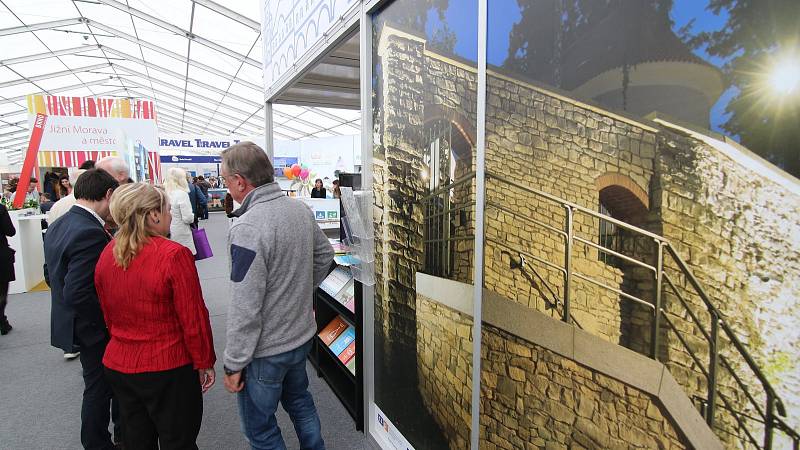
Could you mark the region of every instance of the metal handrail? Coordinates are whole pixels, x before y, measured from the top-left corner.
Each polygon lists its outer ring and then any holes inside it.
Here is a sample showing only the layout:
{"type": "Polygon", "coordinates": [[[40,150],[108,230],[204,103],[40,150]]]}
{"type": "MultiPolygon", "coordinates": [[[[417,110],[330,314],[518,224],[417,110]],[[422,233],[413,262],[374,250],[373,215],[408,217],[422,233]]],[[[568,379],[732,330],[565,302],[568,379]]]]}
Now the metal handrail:
{"type": "Polygon", "coordinates": [[[616,257],[649,270],[655,274],[657,272],[657,268],[633,258],[616,251],[606,248],[600,245],[575,235],[574,240],[583,244],[589,246],[598,250],[616,257]]]}
{"type": "MultiPolygon", "coordinates": [[[[560,300],[558,295],[543,276],[539,272],[535,267],[526,265],[525,255],[518,251],[519,261],[515,261],[510,252],[504,250],[500,253],[509,255],[510,260],[510,270],[519,269],[525,278],[539,291],[547,305],[547,309],[553,309],[557,314],[559,305],[564,303],[560,300]],[[553,299],[546,298],[527,272],[526,267],[529,267],[533,273],[547,290],[553,299]]],[[[571,320],[579,329],[584,330],[583,326],[571,315],[571,320]]],[[[528,255],[539,262],[548,263],[534,256],[528,255]]],[[[495,240],[491,240],[498,244],[500,243],[495,240]]],[[[509,249],[512,247],[503,245],[509,249]]]]}
{"type": "Polygon", "coordinates": [[[530,188],[510,180],[502,176],[490,172],[486,172],[486,179],[494,179],[513,186],[529,193],[549,200],[556,204],[561,205],[586,214],[602,220],[607,221],[616,225],[662,242],[667,242],[666,238],[634,226],[625,222],[597,212],[577,204],[560,198],[546,192],[530,188]]]}
{"type": "Polygon", "coordinates": [[[491,242],[495,244],[506,248],[513,251],[517,252],[537,261],[545,265],[554,270],[559,271],[562,275],[566,275],[566,271],[564,268],[550,262],[542,258],[536,256],[532,254],[515,249],[507,244],[501,241],[492,238],[486,237],[486,242],[491,242]]]}
{"type": "MultiPolygon", "coordinates": [[[[749,367],[765,388],[768,394],[775,395],[775,392],[768,380],[744,347],[744,346],[730,327],[724,320],[723,316],[711,302],[699,283],[683,260],[679,256],[671,244],[667,244],[668,251],[678,265],[683,273],[695,289],[698,295],[702,299],[711,314],[717,317],[723,330],[736,348],[742,356],[749,367]]],[[[778,411],[781,416],[786,416],[785,408],[781,400],[776,397],[778,411]]]]}
{"type": "Polygon", "coordinates": [[[416,200],[421,203],[432,198],[437,196],[442,193],[450,190],[454,187],[472,179],[476,176],[474,171],[468,173],[461,177],[428,193],[428,194],[416,200]]]}
{"type": "MultiPolygon", "coordinates": [[[[777,416],[786,416],[786,411],[783,402],[720,311],[712,302],[700,283],[668,239],[651,232],[545,192],[522,185],[503,176],[487,172],[486,177],[547,201],[563,210],[564,228],[560,229],[532,217],[525,217],[528,222],[558,235],[564,244],[563,267],[536,256],[520,251],[501,241],[487,236],[486,241],[518,253],[522,264],[524,255],[562,274],[564,281],[564,292],[562,300],[538,272],[534,272],[555,299],[556,311],[560,302],[563,309],[561,321],[576,323],[569,310],[572,278],[594,284],[650,309],[653,316],[651,330],[650,357],[659,360],[661,320],[674,333],[680,343],[687,351],[702,375],[708,382],[708,395],[704,408],[706,421],[713,428],[717,399],[721,400],[725,409],[730,411],[742,434],[757,447],[760,447],[744,420],[752,420],[765,425],[763,448],[772,449],[773,432],[778,429],[792,438],[797,449],[800,435],[777,416]],[[577,244],[585,245],[647,270],[654,276],[655,285],[652,303],[572,270],[573,247],[577,244]],[[655,260],[652,265],[576,235],[574,225],[577,214],[582,214],[614,225],[641,237],[649,238],[656,245],[655,260]],[[704,363],[691,347],[670,317],[675,314],[665,311],[662,307],[665,283],[689,317],[689,323],[699,329],[708,346],[708,363],[704,363]],[[766,398],[765,405],[758,401],[724,355],[720,351],[720,337],[724,337],[733,347],[759,382],[766,398]],[[716,382],[721,369],[727,370],[733,377],[737,389],[741,391],[763,422],[744,413],[738,415],[727,395],[723,395],[716,382]],[[709,332],[666,270],[675,271],[687,280],[689,293],[698,296],[710,318],[711,332],[709,332]],[[675,267],[666,267],[668,257],[675,267]]],[[[476,174],[472,172],[438,188],[419,200],[425,202],[471,180],[476,174]]],[[[527,216],[488,199],[485,206],[513,216],[527,216]]],[[[452,214],[452,210],[447,209],[442,215],[452,214]]],[[[450,238],[445,240],[466,239],[470,237],[450,238]]],[[[548,304],[553,302],[545,298],[548,304]]],[[[486,191],[491,191],[487,184],[486,191]]]]}
{"type": "MultiPolygon", "coordinates": [[[[699,282],[673,246],[666,238],[545,192],[522,185],[503,176],[487,172],[485,178],[495,180],[564,208],[566,213],[565,231],[530,218],[533,222],[565,236],[565,295],[563,320],[568,321],[570,316],[569,307],[570,281],[572,277],[598,285],[623,297],[649,307],[653,310],[653,322],[651,344],[651,357],[658,359],[659,320],[663,319],[674,332],[708,381],[708,406],[706,416],[709,426],[713,424],[717,390],[718,365],[720,361],[733,374],[737,384],[758,413],[764,416],[765,427],[763,448],[772,448],[772,432],[777,427],[792,437],[798,434],[775,415],[786,416],[785,407],[772,386],[722,314],[713,304],[699,282]],[[576,241],[654,272],[656,280],[654,303],[648,302],[592,279],[582,274],[573,272],[571,268],[572,247],[576,241]],[[657,247],[655,267],[575,235],[573,229],[574,217],[576,213],[584,214],[613,224],[641,236],[652,238],[657,247]],[[662,287],[664,279],[709,344],[709,371],[704,366],[661,307],[662,287]],[[732,369],[728,360],[719,354],[719,329],[732,345],[759,382],[766,396],[766,408],[762,409],[739,376],[732,369]],[[692,287],[692,292],[699,296],[711,318],[711,334],[707,331],[666,273],[665,260],[668,255],[692,287]]],[[[736,421],[750,440],[755,443],[755,439],[739,417],[735,417],[736,421]]],[[[733,410],[726,396],[718,395],[727,408],[733,410]]],[[[497,208],[513,215],[520,215],[504,208],[497,208]]]]}

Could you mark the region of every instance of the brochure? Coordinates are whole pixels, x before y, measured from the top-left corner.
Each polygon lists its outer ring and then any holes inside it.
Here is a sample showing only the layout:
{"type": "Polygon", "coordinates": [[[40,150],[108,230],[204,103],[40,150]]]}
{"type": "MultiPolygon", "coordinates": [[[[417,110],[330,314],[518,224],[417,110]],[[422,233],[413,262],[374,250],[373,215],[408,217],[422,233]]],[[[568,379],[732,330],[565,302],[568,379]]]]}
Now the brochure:
{"type": "Polygon", "coordinates": [[[320,286],[320,288],[331,296],[337,298],[338,295],[352,278],[349,268],[343,267],[336,267],[323,281],[320,286]]]}
{"type": "Polygon", "coordinates": [[[338,316],[328,324],[318,335],[325,344],[329,346],[347,329],[348,325],[341,316],[338,316]]]}

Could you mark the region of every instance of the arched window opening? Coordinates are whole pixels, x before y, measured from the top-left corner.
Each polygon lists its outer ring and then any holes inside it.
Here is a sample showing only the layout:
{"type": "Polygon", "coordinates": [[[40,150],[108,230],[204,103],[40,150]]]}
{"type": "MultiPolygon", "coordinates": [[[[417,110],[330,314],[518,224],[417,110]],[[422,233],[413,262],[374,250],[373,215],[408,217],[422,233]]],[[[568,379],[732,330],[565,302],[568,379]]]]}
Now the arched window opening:
{"type": "MultiPolygon", "coordinates": [[[[621,185],[610,185],[601,189],[599,195],[599,212],[618,220],[636,226],[641,226],[645,219],[648,209],[645,203],[632,191],[621,185]]],[[[627,242],[627,233],[624,227],[619,226],[611,221],[601,219],[599,225],[599,243],[601,247],[619,253],[627,253],[625,250],[629,244],[634,246],[634,242],[627,242]]],[[[621,268],[621,259],[612,253],[599,251],[599,259],[607,264],[621,268]]]]}
{"type": "Polygon", "coordinates": [[[424,271],[429,274],[448,278],[453,273],[454,261],[453,254],[455,241],[464,237],[464,229],[469,220],[467,210],[464,206],[464,202],[469,200],[464,197],[471,192],[470,185],[462,182],[457,185],[453,184],[472,170],[472,145],[469,139],[455,122],[441,118],[427,122],[425,128],[425,151],[423,155],[424,172],[422,176],[427,178],[428,194],[424,202],[425,265],[424,271]]]}

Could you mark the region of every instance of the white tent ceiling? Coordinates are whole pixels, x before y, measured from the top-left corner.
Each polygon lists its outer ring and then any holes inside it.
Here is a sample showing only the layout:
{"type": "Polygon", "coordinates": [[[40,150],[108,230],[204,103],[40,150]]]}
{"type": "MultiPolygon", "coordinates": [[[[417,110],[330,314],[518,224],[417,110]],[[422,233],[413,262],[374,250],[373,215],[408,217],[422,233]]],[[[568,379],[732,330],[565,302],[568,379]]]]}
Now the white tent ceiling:
{"type": "MultiPolygon", "coordinates": [[[[168,133],[263,135],[265,126],[259,0],[226,1],[223,5],[207,0],[0,0],[0,152],[5,153],[12,165],[20,161],[29,138],[25,95],[40,93],[49,95],[148,98],[156,100],[159,130],[168,133]]],[[[328,109],[279,104],[274,106],[274,130],[276,139],[297,139],[352,134],[359,132],[359,112],[355,110],[328,109]]]]}

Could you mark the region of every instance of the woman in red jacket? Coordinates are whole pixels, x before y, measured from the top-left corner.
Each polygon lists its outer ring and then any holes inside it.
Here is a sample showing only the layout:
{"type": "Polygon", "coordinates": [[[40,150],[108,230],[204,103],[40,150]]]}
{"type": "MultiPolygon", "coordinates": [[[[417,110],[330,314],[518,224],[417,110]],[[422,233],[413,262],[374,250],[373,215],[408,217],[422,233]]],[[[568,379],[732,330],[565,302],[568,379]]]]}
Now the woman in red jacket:
{"type": "Polygon", "coordinates": [[[169,200],[163,190],[144,183],[123,185],[115,191],[110,204],[112,217],[119,227],[114,239],[103,251],[95,269],[95,283],[110,337],[103,359],[107,378],[120,405],[125,449],[179,449],[197,449],[196,441],[201,425],[203,405],[202,395],[215,383],[215,357],[211,328],[192,254],[187,248],[164,237],[169,233],[171,220],[169,200]]]}

